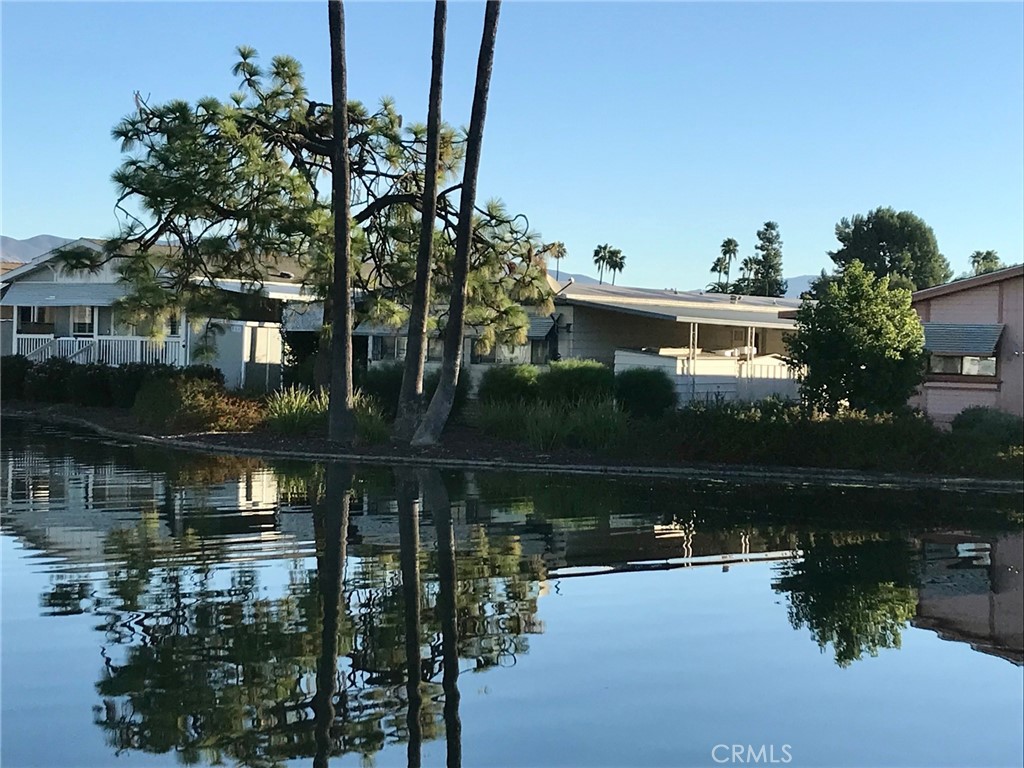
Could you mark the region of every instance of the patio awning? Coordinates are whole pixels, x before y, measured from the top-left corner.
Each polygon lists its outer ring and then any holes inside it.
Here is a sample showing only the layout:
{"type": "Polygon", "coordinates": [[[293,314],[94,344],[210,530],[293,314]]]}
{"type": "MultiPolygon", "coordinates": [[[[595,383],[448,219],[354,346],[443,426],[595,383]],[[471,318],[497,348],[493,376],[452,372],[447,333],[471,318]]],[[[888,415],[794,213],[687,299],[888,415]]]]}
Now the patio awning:
{"type": "Polygon", "coordinates": [[[549,317],[531,317],[527,335],[528,339],[535,340],[541,340],[547,338],[554,326],[554,320],[549,317]]]}
{"type": "Polygon", "coordinates": [[[959,324],[923,322],[925,337],[925,349],[932,354],[942,356],[967,356],[988,357],[993,356],[1005,326],[1001,324],[959,324]]]}
{"type": "Polygon", "coordinates": [[[57,307],[80,306],[110,306],[127,294],[128,287],[122,284],[92,283],[14,282],[9,287],[0,302],[2,306],[44,306],[57,307]]]}

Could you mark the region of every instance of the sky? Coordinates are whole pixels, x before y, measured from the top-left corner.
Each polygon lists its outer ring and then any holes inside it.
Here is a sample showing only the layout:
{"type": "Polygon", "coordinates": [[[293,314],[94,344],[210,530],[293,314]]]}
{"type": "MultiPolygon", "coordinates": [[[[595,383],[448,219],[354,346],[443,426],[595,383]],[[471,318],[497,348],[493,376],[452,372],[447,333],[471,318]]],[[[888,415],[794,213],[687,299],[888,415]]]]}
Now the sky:
{"type": "MultiPolygon", "coordinates": [[[[1024,4],[526,2],[505,0],[501,15],[483,149],[479,197],[500,197],[548,240],[562,240],[569,253],[562,270],[591,273],[594,246],[608,242],[627,255],[621,284],[688,289],[711,283],[710,265],[725,237],[738,239],[741,257],[752,254],[756,231],[767,219],[779,222],[787,277],[829,269],[838,219],[885,205],[915,212],[931,225],[956,274],[965,271],[972,250],[996,249],[1006,263],[1024,262],[1024,4]]],[[[230,72],[237,44],[253,45],[265,60],[288,53],[303,63],[312,97],[329,101],[329,50],[325,3],[4,2],[0,6],[2,88],[0,233],[20,239],[40,234],[103,237],[116,233],[112,173],[122,157],[109,129],[132,108],[135,90],[154,103],[175,98],[226,97],[238,86],[230,72]]],[[[408,122],[424,121],[429,80],[432,3],[347,2],[349,97],[370,103],[391,95],[408,122]]],[[[482,2],[450,2],[442,117],[453,125],[468,123],[483,10],[482,2]]]]}

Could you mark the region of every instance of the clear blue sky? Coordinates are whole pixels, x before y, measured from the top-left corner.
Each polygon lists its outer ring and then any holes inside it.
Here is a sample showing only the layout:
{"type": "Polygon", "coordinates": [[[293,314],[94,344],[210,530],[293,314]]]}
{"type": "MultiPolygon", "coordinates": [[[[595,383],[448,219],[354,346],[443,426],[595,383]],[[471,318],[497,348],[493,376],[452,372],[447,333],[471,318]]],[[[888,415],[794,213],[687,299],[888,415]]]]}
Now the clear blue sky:
{"type": "MultiPolygon", "coordinates": [[[[623,284],[692,289],[711,280],[708,269],[724,237],[736,237],[745,256],[752,251],[755,231],[768,218],[780,223],[787,276],[828,268],[837,219],[882,205],[915,211],[931,225],[956,272],[966,271],[970,251],[995,248],[1007,263],[1024,261],[1024,8],[1023,4],[762,4],[506,2],[502,12],[482,163],[481,195],[501,197],[547,238],[565,241],[569,254],[563,269],[589,272],[593,246],[608,241],[627,255],[623,284]]],[[[19,238],[45,233],[71,237],[110,235],[115,227],[111,173],[120,158],[108,130],[131,106],[135,90],[155,101],[213,95],[225,99],[236,84],[229,72],[237,43],[254,45],[265,59],[286,52],[303,62],[313,96],[329,100],[326,3],[2,3],[2,234],[19,238]]],[[[370,102],[390,94],[410,121],[425,118],[432,4],[351,2],[347,5],[351,97],[370,102]]],[[[483,4],[451,3],[443,118],[458,125],[467,123],[483,4]]]]}

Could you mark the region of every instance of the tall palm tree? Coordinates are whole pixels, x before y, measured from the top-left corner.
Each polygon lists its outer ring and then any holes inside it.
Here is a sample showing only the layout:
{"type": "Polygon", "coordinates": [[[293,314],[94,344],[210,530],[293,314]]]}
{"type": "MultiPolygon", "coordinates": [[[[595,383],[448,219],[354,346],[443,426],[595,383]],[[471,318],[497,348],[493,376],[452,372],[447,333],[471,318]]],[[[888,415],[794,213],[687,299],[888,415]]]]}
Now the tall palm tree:
{"type": "Polygon", "coordinates": [[[352,372],[352,306],[350,204],[351,197],[349,163],[347,79],[344,8],[341,0],[328,0],[332,95],[332,191],[334,254],[331,300],[332,310],[330,356],[329,440],[351,445],[355,437],[355,423],[352,372]]]}
{"type": "Polygon", "coordinates": [[[560,261],[567,256],[567,251],[563,242],[558,242],[552,243],[548,250],[548,256],[556,262],[556,275],[555,279],[559,281],[560,271],[560,261]]]}
{"type": "Polygon", "coordinates": [[[620,249],[612,248],[607,258],[607,267],[612,276],[612,285],[615,285],[615,280],[616,274],[622,272],[625,265],[625,257],[620,249]]]}
{"type": "Polygon", "coordinates": [[[721,245],[721,254],[725,261],[725,283],[730,282],[731,272],[731,265],[737,256],[739,249],[738,242],[733,238],[726,238],[721,245]]]}
{"type": "Polygon", "coordinates": [[[607,243],[596,247],[593,254],[593,263],[598,267],[599,273],[599,283],[603,283],[603,273],[608,265],[608,255],[612,249],[607,243]]]}
{"type": "Polygon", "coordinates": [[[741,263],[741,276],[742,288],[741,293],[748,293],[750,289],[750,284],[757,269],[759,260],[756,256],[748,256],[743,259],[741,263]]]}
{"type": "Polygon", "coordinates": [[[439,382],[427,410],[412,439],[412,444],[420,446],[437,444],[453,407],[462,361],[462,349],[465,336],[464,325],[473,223],[483,135],[494,55],[501,0],[487,0],[466,146],[452,273],[451,291],[439,382]]]}
{"type": "Polygon", "coordinates": [[[432,248],[436,213],[441,114],[443,68],[445,52],[446,12],[447,0],[436,0],[434,17],[431,76],[429,94],[423,195],[415,280],[407,336],[407,351],[397,415],[393,427],[395,437],[404,440],[410,439],[415,430],[422,408],[424,371],[427,347],[427,310],[429,302],[432,248]]]}
{"type": "Polygon", "coordinates": [[[711,285],[710,289],[717,293],[724,293],[728,281],[725,278],[728,267],[728,263],[727,258],[723,255],[716,258],[713,263],[710,272],[718,276],[717,282],[711,285]]]}

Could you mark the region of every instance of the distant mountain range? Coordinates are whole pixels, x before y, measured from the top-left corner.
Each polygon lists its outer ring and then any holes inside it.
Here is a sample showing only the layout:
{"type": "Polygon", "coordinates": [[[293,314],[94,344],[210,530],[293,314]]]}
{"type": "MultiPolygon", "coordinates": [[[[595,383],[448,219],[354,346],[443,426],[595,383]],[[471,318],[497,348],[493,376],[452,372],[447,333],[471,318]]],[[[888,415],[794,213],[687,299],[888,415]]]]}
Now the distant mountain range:
{"type": "Polygon", "coordinates": [[[40,255],[72,241],[74,239],[50,235],[40,235],[21,240],[0,235],[0,261],[13,262],[28,262],[40,255]]]}

